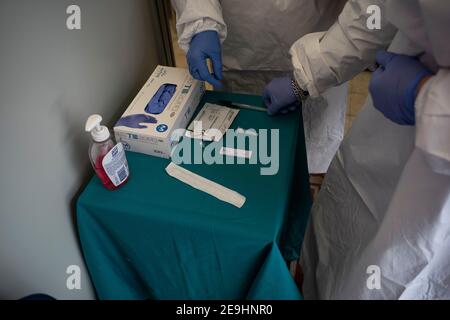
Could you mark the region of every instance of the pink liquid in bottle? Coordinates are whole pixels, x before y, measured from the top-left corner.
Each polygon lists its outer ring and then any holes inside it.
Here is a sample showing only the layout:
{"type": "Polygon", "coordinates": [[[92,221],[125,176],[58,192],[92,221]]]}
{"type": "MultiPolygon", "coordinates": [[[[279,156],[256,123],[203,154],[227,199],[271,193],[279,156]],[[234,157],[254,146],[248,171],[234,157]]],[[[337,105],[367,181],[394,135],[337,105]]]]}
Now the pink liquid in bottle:
{"type": "Polygon", "coordinates": [[[93,167],[95,171],[105,188],[109,190],[116,190],[125,184],[129,178],[129,171],[124,149],[122,144],[118,144],[116,145],[107,127],[101,125],[102,118],[100,115],[94,114],[89,117],[86,123],[85,130],[90,133],[92,138],[89,150],[89,156],[93,167]]]}
{"type": "MultiPolygon", "coordinates": [[[[104,156],[105,155],[98,157],[96,161],[95,162],[94,169],[96,174],[99,178],[104,186],[105,187],[109,190],[115,190],[124,184],[122,184],[117,187],[115,186],[108,176],[104,168],[103,167],[102,163],[104,156]]],[[[126,182],[125,180],[124,183],[126,182]]]]}
{"type": "Polygon", "coordinates": [[[94,169],[96,174],[101,181],[105,188],[109,190],[116,190],[123,186],[127,182],[129,178],[128,177],[117,186],[112,182],[108,175],[103,166],[103,159],[114,146],[114,142],[110,139],[102,143],[93,143],[91,147],[91,152],[90,152],[92,163],[94,169]]]}

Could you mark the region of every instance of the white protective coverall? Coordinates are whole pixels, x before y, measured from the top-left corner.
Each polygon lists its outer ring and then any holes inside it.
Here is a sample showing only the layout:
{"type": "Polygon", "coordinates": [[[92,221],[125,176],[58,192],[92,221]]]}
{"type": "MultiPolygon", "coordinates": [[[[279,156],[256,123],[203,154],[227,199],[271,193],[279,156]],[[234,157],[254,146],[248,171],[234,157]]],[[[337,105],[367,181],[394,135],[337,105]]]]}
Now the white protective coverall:
{"type": "Polygon", "coordinates": [[[306,298],[337,299],[450,299],[450,43],[448,35],[450,28],[450,1],[434,0],[349,0],[337,23],[325,33],[307,35],[296,43],[292,49],[296,77],[300,84],[316,95],[352,77],[374,62],[375,51],[389,45],[389,51],[400,54],[419,55],[422,62],[436,74],[421,90],[415,102],[416,126],[400,126],[387,119],[374,107],[370,96],[334,159],[313,209],[300,259],[305,272],[304,294],[306,298]],[[368,6],[376,4],[381,8],[382,29],[371,31],[366,26],[368,6]]]}
{"type": "MultiPolygon", "coordinates": [[[[260,95],[266,85],[274,78],[291,74],[293,68],[290,60],[289,49],[296,40],[308,33],[327,30],[336,20],[347,0],[263,0],[253,1],[231,0],[171,0],[177,14],[177,28],[180,47],[187,52],[192,38],[197,33],[208,30],[217,30],[222,41],[224,80],[225,91],[260,95]]],[[[309,100],[303,108],[303,113],[308,161],[310,173],[325,173],[343,138],[347,91],[347,84],[323,92],[323,97],[309,100]]]]}

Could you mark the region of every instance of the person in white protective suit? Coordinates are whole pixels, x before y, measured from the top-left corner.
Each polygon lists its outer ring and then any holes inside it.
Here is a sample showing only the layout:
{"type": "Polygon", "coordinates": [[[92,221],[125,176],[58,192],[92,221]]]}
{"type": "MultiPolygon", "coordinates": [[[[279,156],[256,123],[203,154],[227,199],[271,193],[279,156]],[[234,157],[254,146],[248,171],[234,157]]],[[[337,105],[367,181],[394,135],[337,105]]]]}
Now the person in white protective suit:
{"type": "MultiPolygon", "coordinates": [[[[253,1],[231,0],[171,0],[177,16],[177,28],[180,47],[186,51],[190,71],[194,78],[210,82],[216,89],[222,87],[225,91],[260,95],[266,85],[274,78],[286,77],[287,86],[291,86],[287,77],[292,78],[292,66],[288,50],[296,40],[308,33],[327,30],[336,20],[347,0],[263,0],[253,1]],[[211,58],[214,72],[210,74],[206,66],[206,58],[211,58]]],[[[347,84],[322,92],[322,98],[308,100],[302,107],[304,122],[309,169],[310,173],[325,173],[343,138],[347,91],[347,84]]],[[[294,109],[292,105],[282,110],[286,106],[271,104],[268,111],[272,115],[294,109]]]]}
{"type": "Polygon", "coordinates": [[[304,272],[303,291],[305,298],[336,299],[450,299],[450,43],[448,35],[450,28],[450,1],[434,0],[349,0],[336,23],[327,32],[308,34],[294,44],[291,51],[295,70],[295,77],[300,86],[314,96],[349,79],[377,61],[381,66],[373,75],[370,86],[371,94],[332,162],[317,200],[313,207],[302,250],[300,263],[304,272]],[[381,10],[381,30],[370,30],[367,26],[368,8],[376,4],[381,10]],[[388,52],[378,51],[386,48],[388,52]]]}

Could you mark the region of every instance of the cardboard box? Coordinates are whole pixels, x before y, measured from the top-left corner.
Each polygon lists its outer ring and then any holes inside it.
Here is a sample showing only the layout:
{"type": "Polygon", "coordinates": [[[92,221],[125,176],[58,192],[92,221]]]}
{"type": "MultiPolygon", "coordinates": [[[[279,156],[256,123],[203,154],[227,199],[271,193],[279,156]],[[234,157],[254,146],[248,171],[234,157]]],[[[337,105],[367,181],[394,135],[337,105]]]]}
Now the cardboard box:
{"type": "Polygon", "coordinates": [[[172,135],[173,131],[177,129],[185,129],[189,123],[205,92],[204,83],[193,79],[186,69],[158,66],[125,112],[114,128],[115,135],[117,142],[122,142],[126,150],[166,158],[170,158],[172,148],[176,145],[177,141],[172,135]]]}

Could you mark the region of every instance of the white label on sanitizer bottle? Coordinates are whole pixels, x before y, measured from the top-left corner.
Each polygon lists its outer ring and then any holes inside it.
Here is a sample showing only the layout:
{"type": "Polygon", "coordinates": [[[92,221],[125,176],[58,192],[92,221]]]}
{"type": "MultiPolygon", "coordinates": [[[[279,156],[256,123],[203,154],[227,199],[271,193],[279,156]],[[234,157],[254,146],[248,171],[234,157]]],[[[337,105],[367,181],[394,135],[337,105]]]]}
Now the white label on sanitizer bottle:
{"type": "Polygon", "coordinates": [[[110,179],[116,187],[123,183],[127,179],[129,175],[129,170],[127,161],[124,149],[122,143],[118,143],[114,148],[112,148],[104,158],[102,162],[103,167],[106,173],[110,179]]]}

